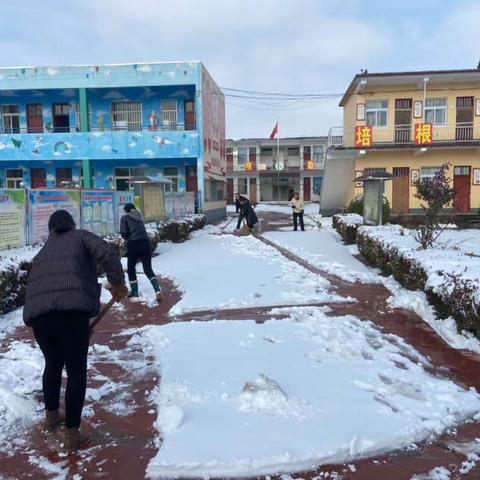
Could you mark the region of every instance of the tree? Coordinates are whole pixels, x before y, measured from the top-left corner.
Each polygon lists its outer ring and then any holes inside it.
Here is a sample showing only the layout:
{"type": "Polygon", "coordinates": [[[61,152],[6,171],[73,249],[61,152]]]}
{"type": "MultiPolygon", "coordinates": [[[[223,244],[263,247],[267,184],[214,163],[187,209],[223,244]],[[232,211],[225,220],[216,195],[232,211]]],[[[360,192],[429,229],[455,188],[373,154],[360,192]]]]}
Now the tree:
{"type": "Polygon", "coordinates": [[[415,197],[425,203],[421,203],[422,212],[422,216],[418,224],[412,227],[411,232],[414,239],[421,244],[422,249],[426,249],[434,243],[447,227],[448,221],[441,225],[441,216],[445,209],[452,201],[454,197],[454,190],[451,186],[450,178],[446,175],[449,169],[449,164],[445,164],[434,174],[433,178],[423,178],[417,182],[416,187],[417,191],[415,197]]]}

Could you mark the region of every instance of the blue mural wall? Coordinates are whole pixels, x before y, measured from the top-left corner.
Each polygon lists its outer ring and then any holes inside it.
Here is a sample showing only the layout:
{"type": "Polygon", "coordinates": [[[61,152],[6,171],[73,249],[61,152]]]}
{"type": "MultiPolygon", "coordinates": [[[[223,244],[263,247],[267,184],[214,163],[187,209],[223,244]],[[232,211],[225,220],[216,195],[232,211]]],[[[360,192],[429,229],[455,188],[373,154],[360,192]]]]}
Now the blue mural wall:
{"type": "MultiPolygon", "coordinates": [[[[93,171],[94,183],[94,188],[109,189],[115,189],[115,168],[130,167],[142,168],[145,175],[153,176],[164,175],[164,167],[178,167],[178,190],[183,192],[186,188],[186,166],[195,166],[197,161],[195,158],[175,159],[157,159],[101,160],[93,161],[91,165],[93,171]]],[[[40,168],[45,169],[47,188],[52,188],[56,186],[56,168],[72,168],[72,181],[77,184],[80,184],[80,180],[82,161],[73,161],[58,160],[56,161],[33,161],[21,163],[13,165],[9,162],[0,162],[0,188],[5,186],[6,169],[11,168],[18,168],[23,170],[23,178],[25,188],[31,188],[30,168],[40,168]]]]}
{"type": "MultiPolygon", "coordinates": [[[[26,104],[42,104],[44,132],[53,132],[53,111],[52,107],[53,103],[69,103],[69,115],[70,131],[76,131],[76,118],[75,107],[78,100],[78,90],[70,88],[66,89],[38,90],[0,90],[0,105],[19,105],[20,132],[27,133],[27,123],[26,104]]],[[[3,118],[0,114],[0,131],[4,132],[3,118]]]]}

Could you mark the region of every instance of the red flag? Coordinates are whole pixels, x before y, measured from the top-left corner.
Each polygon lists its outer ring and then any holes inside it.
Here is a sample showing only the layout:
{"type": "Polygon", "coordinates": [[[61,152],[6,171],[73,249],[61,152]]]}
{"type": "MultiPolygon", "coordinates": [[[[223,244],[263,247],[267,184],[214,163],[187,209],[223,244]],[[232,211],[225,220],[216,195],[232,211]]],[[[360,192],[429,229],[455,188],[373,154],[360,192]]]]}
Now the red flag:
{"type": "Polygon", "coordinates": [[[274,139],[275,137],[278,133],[278,120],[270,136],[270,139],[274,139]]]}

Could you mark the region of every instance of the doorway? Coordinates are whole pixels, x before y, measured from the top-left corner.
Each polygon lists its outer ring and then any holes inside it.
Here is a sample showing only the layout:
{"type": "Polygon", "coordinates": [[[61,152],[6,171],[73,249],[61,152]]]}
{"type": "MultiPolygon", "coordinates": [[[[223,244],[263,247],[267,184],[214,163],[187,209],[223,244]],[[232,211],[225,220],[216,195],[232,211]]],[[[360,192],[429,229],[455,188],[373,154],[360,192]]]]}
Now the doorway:
{"type": "Polygon", "coordinates": [[[70,168],[56,168],[56,186],[58,187],[62,187],[69,186],[72,182],[72,169],[70,168]]]}
{"type": "Polygon", "coordinates": [[[196,166],[187,166],[186,169],[186,191],[192,192],[196,192],[198,191],[198,187],[197,168],[196,166]]]}
{"type": "Polygon", "coordinates": [[[43,111],[42,104],[26,104],[27,118],[27,133],[43,133],[43,111]]]}
{"type": "Polygon", "coordinates": [[[257,187],[256,178],[250,178],[249,197],[251,203],[256,203],[257,201],[257,187]]]}
{"type": "Polygon", "coordinates": [[[470,213],[470,191],[471,187],[470,166],[456,166],[454,169],[454,184],[453,182],[454,190],[453,213],[470,213]]]}
{"type": "Polygon", "coordinates": [[[473,139],[473,120],[474,116],[473,103],[473,97],[457,97],[456,102],[456,141],[467,141],[473,139]]]}
{"type": "Polygon", "coordinates": [[[31,168],[30,170],[31,186],[32,189],[41,188],[46,188],[47,184],[46,183],[46,169],[44,168],[31,168]]]}
{"type": "Polygon", "coordinates": [[[234,183],[233,178],[227,178],[227,203],[232,204],[234,203],[234,183]]]}
{"type": "Polygon", "coordinates": [[[195,123],[195,101],[191,100],[185,100],[184,104],[185,112],[185,130],[195,130],[196,126],[195,123]]]}
{"type": "Polygon", "coordinates": [[[397,214],[404,214],[409,212],[409,198],[410,174],[409,167],[396,167],[393,168],[392,195],[392,213],[397,214]]]}
{"type": "Polygon", "coordinates": [[[303,180],[303,200],[306,201],[310,201],[311,199],[311,178],[309,177],[305,177],[303,180]]]}
{"type": "Polygon", "coordinates": [[[69,109],[69,103],[54,103],[52,108],[53,112],[53,129],[55,133],[70,132],[69,109]]]}
{"type": "Polygon", "coordinates": [[[407,143],[411,141],[411,133],[412,111],[412,99],[395,99],[395,143],[407,143]]]}

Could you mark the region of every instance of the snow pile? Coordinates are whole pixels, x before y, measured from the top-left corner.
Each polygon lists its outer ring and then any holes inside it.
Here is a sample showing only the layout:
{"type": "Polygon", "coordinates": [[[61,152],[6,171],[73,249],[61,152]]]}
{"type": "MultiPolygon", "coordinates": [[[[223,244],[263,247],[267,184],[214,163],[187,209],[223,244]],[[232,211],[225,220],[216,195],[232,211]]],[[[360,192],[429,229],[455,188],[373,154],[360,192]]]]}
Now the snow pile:
{"type": "Polygon", "coordinates": [[[363,218],[361,215],[353,213],[348,213],[340,216],[338,216],[338,222],[343,224],[347,226],[354,226],[352,227],[363,225],[363,218]]]}
{"type": "Polygon", "coordinates": [[[129,341],[129,347],[141,346],[147,354],[152,355],[162,380],[158,389],[152,394],[157,406],[160,450],[147,469],[150,477],[215,477],[268,474],[278,472],[307,470],[322,464],[347,462],[353,459],[403,447],[440,433],[474,415],[480,410],[480,396],[472,389],[467,391],[448,380],[435,377],[424,369],[429,361],[398,337],[384,334],[372,324],[352,316],[328,317],[325,309],[310,307],[276,308],[271,314],[284,313],[289,318],[257,324],[253,321],[225,321],[181,323],[144,327],[129,341]]]}
{"type": "MultiPolygon", "coordinates": [[[[158,274],[172,278],[184,293],[183,298],[169,312],[173,315],[198,310],[245,307],[345,301],[345,299],[328,291],[330,286],[327,280],[288,260],[275,249],[252,237],[235,237],[227,235],[219,236],[200,231],[193,234],[190,241],[180,244],[160,244],[156,251],[160,254],[153,259],[153,269],[158,274]]],[[[153,297],[153,290],[145,284],[145,293],[153,297]]]]}
{"type": "Polygon", "coordinates": [[[344,245],[341,241],[339,236],[331,231],[323,230],[316,231],[307,231],[300,234],[297,232],[269,232],[263,235],[265,238],[273,242],[279,246],[288,250],[312,265],[331,274],[338,276],[344,280],[353,282],[358,281],[365,283],[373,283],[381,281],[374,271],[352,256],[351,248],[344,245]]]}
{"type": "Polygon", "coordinates": [[[449,470],[448,470],[444,467],[436,467],[426,474],[419,475],[415,475],[410,479],[413,480],[450,480],[451,478],[449,470]]]}

